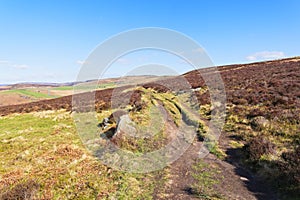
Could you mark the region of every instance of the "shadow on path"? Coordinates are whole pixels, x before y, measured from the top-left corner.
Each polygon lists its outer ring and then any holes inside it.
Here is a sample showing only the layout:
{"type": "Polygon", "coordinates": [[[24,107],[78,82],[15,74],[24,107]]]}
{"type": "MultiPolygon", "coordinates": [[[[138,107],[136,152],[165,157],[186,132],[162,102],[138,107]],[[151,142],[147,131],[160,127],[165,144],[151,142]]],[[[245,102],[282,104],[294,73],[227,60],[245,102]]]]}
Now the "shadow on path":
{"type": "Polygon", "coordinates": [[[276,200],[278,199],[272,190],[270,186],[261,179],[253,174],[250,170],[248,170],[245,168],[239,163],[242,157],[244,156],[241,148],[230,148],[232,149],[227,149],[226,154],[228,155],[225,161],[235,166],[235,173],[241,177],[243,177],[243,181],[248,190],[252,192],[258,200],[276,200]]]}

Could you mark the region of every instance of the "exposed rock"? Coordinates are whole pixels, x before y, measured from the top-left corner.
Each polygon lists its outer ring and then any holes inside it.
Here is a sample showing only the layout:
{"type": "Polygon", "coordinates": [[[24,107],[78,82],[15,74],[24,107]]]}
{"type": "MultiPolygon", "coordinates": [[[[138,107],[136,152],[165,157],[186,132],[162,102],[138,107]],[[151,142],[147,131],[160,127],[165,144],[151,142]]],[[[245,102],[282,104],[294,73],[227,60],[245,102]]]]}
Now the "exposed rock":
{"type": "Polygon", "coordinates": [[[115,135],[114,136],[114,137],[119,133],[121,132],[133,137],[136,136],[137,131],[135,127],[134,126],[134,122],[130,119],[129,115],[123,115],[122,117],[121,115],[119,122],[117,126],[117,130],[115,135]]]}
{"type": "Polygon", "coordinates": [[[118,124],[120,120],[120,117],[124,115],[127,115],[127,112],[122,110],[118,110],[114,112],[108,117],[110,118],[108,118],[110,123],[116,123],[118,124]]]}

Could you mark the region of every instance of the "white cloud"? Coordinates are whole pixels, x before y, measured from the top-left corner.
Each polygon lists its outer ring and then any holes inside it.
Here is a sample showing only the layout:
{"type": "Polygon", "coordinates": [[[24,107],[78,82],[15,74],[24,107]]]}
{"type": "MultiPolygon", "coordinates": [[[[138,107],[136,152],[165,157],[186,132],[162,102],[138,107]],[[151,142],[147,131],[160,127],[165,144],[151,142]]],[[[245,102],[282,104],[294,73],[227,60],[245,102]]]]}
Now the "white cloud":
{"type": "Polygon", "coordinates": [[[24,64],[16,64],[12,65],[13,68],[18,69],[27,69],[30,67],[28,65],[24,64]]]}
{"type": "Polygon", "coordinates": [[[76,63],[80,65],[86,64],[86,61],[84,60],[77,60],[77,62],[76,63]]]}
{"type": "Polygon", "coordinates": [[[277,59],[285,57],[285,56],[284,52],[278,51],[261,51],[263,52],[258,52],[253,54],[246,57],[247,60],[252,61],[260,60],[273,59],[277,59]]]}
{"type": "Polygon", "coordinates": [[[0,64],[9,64],[9,61],[5,60],[0,60],[0,64]]]}
{"type": "Polygon", "coordinates": [[[5,67],[17,69],[23,69],[21,70],[28,69],[29,67],[29,66],[25,64],[16,64],[7,60],[0,60],[0,66],[5,67]]]}

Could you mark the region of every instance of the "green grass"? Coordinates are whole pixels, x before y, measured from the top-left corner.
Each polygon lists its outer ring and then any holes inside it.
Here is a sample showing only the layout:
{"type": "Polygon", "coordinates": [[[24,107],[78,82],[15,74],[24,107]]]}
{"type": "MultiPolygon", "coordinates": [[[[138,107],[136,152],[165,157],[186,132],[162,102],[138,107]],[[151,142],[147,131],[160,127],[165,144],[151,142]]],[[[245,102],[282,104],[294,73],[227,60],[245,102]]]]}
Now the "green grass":
{"type": "MultiPolygon", "coordinates": [[[[26,184],[34,182],[39,185],[34,198],[39,199],[152,199],[156,189],[164,189],[159,179],[163,178],[166,171],[162,170],[145,174],[134,174],[115,171],[107,167],[97,160],[82,143],[94,145],[93,141],[100,138],[96,126],[104,117],[108,117],[114,110],[108,110],[102,111],[96,115],[88,113],[79,114],[75,119],[82,122],[75,124],[70,114],[63,111],[47,111],[24,114],[15,114],[0,118],[0,194],[15,193],[20,186],[26,188],[26,184]],[[81,129],[84,134],[78,135],[77,129],[81,129]]],[[[159,94],[151,90],[142,90],[145,92],[142,98],[146,105],[143,109],[134,113],[131,117],[141,131],[147,131],[156,133],[147,138],[122,138],[120,148],[129,150],[138,155],[158,149],[166,144],[169,138],[165,131],[165,125],[161,123],[164,119],[157,106],[161,103],[178,126],[182,125],[181,115],[183,114],[190,124],[195,125],[200,123],[204,126],[199,127],[204,133],[207,128],[194,113],[189,113],[189,109],[184,108],[173,93],[165,93],[159,94]]],[[[206,171],[208,167],[200,164],[196,166],[195,171],[205,169],[205,173],[197,173],[194,178],[199,181],[205,181],[204,186],[197,186],[200,192],[199,196],[204,187],[204,195],[211,196],[210,189],[215,182],[212,181],[215,171],[211,170],[206,171]]],[[[68,90],[68,87],[60,90],[68,90]]]]}
{"type": "Polygon", "coordinates": [[[107,83],[101,84],[95,85],[97,84],[91,84],[86,83],[73,87],[75,86],[63,86],[52,88],[52,90],[58,90],[62,91],[73,90],[74,88],[78,90],[86,90],[99,89],[103,89],[112,88],[116,86],[116,84],[114,83],[107,83]]]}
{"type": "Polygon", "coordinates": [[[17,188],[21,187],[26,188],[26,184],[31,181],[39,185],[39,187],[35,194],[35,199],[143,199],[152,199],[155,178],[159,172],[155,172],[150,174],[131,174],[115,171],[105,166],[99,161],[91,155],[83,145],[76,131],[76,127],[69,113],[62,111],[46,111],[27,114],[15,114],[0,118],[0,200],[2,195],[12,195],[16,197],[17,188]]]}
{"type": "Polygon", "coordinates": [[[214,154],[216,156],[220,159],[225,159],[227,155],[226,154],[222,149],[220,149],[218,142],[214,139],[210,140],[208,139],[205,145],[206,145],[206,146],[210,153],[214,154]]]}
{"type": "Polygon", "coordinates": [[[52,88],[52,90],[59,90],[63,91],[68,90],[73,90],[73,86],[62,86],[58,87],[52,88]]]}
{"type": "Polygon", "coordinates": [[[220,172],[217,166],[215,166],[212,164],[208,164],[203,161],[204,160],[199,160],[193,167],[194,171],[192,175],[193,177],[196,181],[196,183],[192,185],[192,188],[194,195],[201,199],[206,199],[213,200],[222,199],[222,196],[215,191],[215,185],[220,184],[220,179],[222,179],[222,177],[220,177],[220,172]]]}
{"type": "MultiPolygon", "coordinates": [[[[247,117],[247,114],[251,112],[252,110],[257,109],[268,112],[268,107],[263,105],[257,106],[239,105],[239,112],[233,111],[233,107],[228,107],[228,113],[225,126],[223,130],[232,138],[229,142],[229,145],[233,148],[245,153],[240,157],[241,161],[245,166],[254,171],[260,178],[264,178],[264,180],[269,186],[273,186],[274,192],[284,199],[294,199],[293,194],[299,194],[300,183],[291,183],[283,179],[288,178],[292,175],[286,174],[280,166],[283,162],[282,155],[283,152],[291,151],[299,145],[300,137],[299,133],[300,127],[299,122],[288,119],[283,116],[281,117],[275,117],[271,115],[269,118],[264,117],[268,120],[268,125],[263,127],[259,130],[255,129],[251,126],[251,122],[252,118],[247,117]],[[264,148],[262,143],[260,147],[256,144],[257,148],[248,152],[243,149],[246,146],[254,139],[258,137],[262,137],[272,145],[272,151],[261,155],[256,159],[251,161],[249,157],[249,153],[254,153],[259,149],[264,148]]],[[[284,166],[289,169],[294,164],[284,163],[284,166]]],[[[283,113],[290,111],[289,109],[280,111],[283,113]]],[[[299,113],[299,109],[297,109],[297,113],[299,113]]]]}
{"type": "Polygon", "coordinates": [[[55,96],[50,96],[46,94],[38,92],[32,91],[28,89],[12,89],[14,90],[9,90],[2,93],[10,94],[12,93],[19,94],[35,98],[52,98],[55,96]]]}
{"type": "MultiPolygon", "coordinates": [[[[130,118],[134,124],[136,131],[136,135],[134,136],[123,135],[120,139],[117,140],[118,144],[121,149],[125,149],[138,154],[141,153],[145,153],[154,151],[166,145],[167,139],[165,132],[165,124],[163,116],[159,109],[156,101],[152,99],[152,94],[150,90],[144,90],[145,94],[142,95],[142,100],[145,106],[139,111],[129,113],[130,118]]],[[[107,113],[103,118],[109,116],[107,113]]]]}
{"type": "Polygon", "coordinates": [[[242,148],[244,145],[242,142],[231,140],[229,144],[231,146],[229,147],[236,148],[242,148]]]}
{"type": "Polygon", "coordinates": [[[112,88],[116,86],[116,84],[112,82],[113,83],[108,83],[98,84],[97,88],[100,89],[112,88]]]}

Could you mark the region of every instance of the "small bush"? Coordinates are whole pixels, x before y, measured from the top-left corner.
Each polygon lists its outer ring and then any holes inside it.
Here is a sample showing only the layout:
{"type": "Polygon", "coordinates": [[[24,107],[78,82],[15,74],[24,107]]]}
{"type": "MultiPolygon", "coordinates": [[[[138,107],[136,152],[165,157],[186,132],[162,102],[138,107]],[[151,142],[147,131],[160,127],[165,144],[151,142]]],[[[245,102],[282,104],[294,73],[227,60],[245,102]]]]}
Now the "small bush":
{"type": "Polygon", "coordinates": [[[24,200],[35,199],[35,195],[36,191],[40,188],[39,184],[32,180],[28,180],[30,181],[25,181],[27,182],[17,184],[16,186],[0,195],[0,199],[5,200],[24,200]]]}
{"type": "Polygon", "coordinates": [[[261,116],[256,116],[258,117],[253,118],[250,123],[253,130],[260,131],[264,129],[268,126],[269,126],[270,122],[269,124],[269,119],[268,121],[265,117],[261,116]]]}
{"type": "Polygon", "coordinates": [[[269,141],[269,140],[262,136],[258,136],[250,140],[244,147],[244,148],[247,153],[250,160],[251,161],[258,161],[263,155],[273,153],[275,150],[275,145],[269,141]]]}
{"type": "Polygon", "coordinates": [[[282,153],[281,157],[283,161],[280,164],[279,162],[279,167],[280,169],[283,173],[286,181],[292,184],[296,184],[296,185],[300,186],[300,146],[299,146],[293,151],[291,151],[282,153]]]}
{"type": "Polygon", "coordinates": [[[253,108],[255,109],[251,109],[247,115],[246,117],[249,119],[253,119],[254,117],[261,116],[265,116],[266,112],[261,109],[257,108],[253,108]]]}

